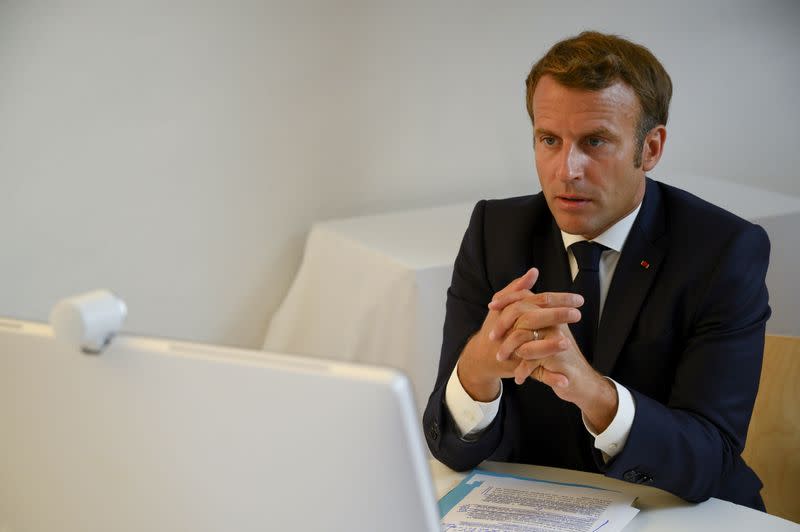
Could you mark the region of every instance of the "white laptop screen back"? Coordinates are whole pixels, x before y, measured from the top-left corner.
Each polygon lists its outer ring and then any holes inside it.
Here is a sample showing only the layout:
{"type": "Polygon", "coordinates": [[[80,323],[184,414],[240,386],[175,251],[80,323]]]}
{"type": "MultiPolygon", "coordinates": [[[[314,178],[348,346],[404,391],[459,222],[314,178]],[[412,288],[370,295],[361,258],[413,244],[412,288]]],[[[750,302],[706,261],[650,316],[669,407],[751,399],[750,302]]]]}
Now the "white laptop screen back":
{"type": "Polygon", "coordinates": [[[263,531],[267,530],[438,531],[438,516],[425,451],[407,378],[395,371],[299,357],[145,338],[118,337],[101,355],[87,355],[54,339],[49,326],[0,319],[0,530],[9,532],[176,531],[263,531]]]}

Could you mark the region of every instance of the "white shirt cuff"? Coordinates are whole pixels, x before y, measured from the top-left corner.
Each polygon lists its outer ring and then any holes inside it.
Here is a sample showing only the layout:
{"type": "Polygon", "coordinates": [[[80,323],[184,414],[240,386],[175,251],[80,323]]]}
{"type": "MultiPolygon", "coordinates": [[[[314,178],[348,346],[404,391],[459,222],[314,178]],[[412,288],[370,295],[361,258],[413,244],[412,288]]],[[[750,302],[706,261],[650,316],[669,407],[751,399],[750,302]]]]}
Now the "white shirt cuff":
{"type": "Polygon", "coordinates": [[[445,394],[445,403],[463,438],[476,436],[491,424],[499,410],[500,400],[502,396],[502,380],[500,391],[497,398],[490,402],[480,402],[473,399],[464,389],[457,374],[457,364],[447,383],[445,394]]]}
{"type": "Polygon", "coordinates": [[[589,427],[584,416],[583,421],[587,431],[595,437],[595,447],[603,453],[603,457],[606,462],[621,452],[624,447],[632,427],[635,414],[635,406],[632,395],[629,390],[609,377],[605,377],[614,384],[618,397],[618,406],[617,411],[612,421],[606,429],[601,434],[597,434],[589,427]]]}

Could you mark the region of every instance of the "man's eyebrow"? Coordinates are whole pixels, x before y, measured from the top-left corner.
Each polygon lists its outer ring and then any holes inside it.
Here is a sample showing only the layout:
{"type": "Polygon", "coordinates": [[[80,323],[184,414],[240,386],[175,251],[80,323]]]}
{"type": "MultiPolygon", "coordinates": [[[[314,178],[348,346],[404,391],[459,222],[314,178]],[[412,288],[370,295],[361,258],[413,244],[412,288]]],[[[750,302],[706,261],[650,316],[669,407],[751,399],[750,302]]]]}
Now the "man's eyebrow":
{"type": "MultiPolygon", "coordinates": [[[[617,140],[621,137],[609,129],[602,126],[589,131],[582,135],[584,137],[605,137],[613,140],[617,140]]],[[[534,128],[534,136],[551,136],[558,137],[555,133],[545,128],[534,128]]]]}
{"type": "Polygon", "coordinates": [[[538,128],[538,127],[534,129],[534,135],[537,136],[543,135],[552,136],[558,136],[556,135],[552,131],[542,128],[538,128]]]}
{"type": "Polygon", "coordinates": [[[605,137],[613,140],[617,140],[620,138],[619,135],[604,127],[599,127],[590,131],[583,135],[585,137],[605,137]]]}

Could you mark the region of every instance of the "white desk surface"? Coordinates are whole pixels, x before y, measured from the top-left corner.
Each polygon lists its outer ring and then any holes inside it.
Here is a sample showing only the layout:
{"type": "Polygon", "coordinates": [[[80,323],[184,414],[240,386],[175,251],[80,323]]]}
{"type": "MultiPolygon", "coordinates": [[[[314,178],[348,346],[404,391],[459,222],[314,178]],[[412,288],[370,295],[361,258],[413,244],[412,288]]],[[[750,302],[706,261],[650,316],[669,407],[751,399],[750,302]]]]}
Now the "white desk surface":
{"type": "Polygon", "coordinates": [[[438,207],[327,221],[316,224],[312,230],[328,233],[337,237],[355,242],[379,254],[401,263],[408,268],[416,270],[443,266],[452,266],[468,223],[475,201],[438,207]]]}
{"type": "MultiPolygon", "coordinates": [[[[625,492],[638,496],[633,505],[641,511],[624,530],[628,532],[725,531],[756,530],[760,532],[783,531],[799,532],[800,525],[759,511],[714,498],[699,504],[689,503],[667,492],[651,487],[638,485],[609,478],[599,474],[540,466],[494,462],[484,462],[480,467],[485,470],[536,478],[543,480],[583,484],[625,492]]],[[[441,498],[463,478],[466,474],[454,472],[436,460],[431,460],[431,468],[437,497],[441,498]]]]}

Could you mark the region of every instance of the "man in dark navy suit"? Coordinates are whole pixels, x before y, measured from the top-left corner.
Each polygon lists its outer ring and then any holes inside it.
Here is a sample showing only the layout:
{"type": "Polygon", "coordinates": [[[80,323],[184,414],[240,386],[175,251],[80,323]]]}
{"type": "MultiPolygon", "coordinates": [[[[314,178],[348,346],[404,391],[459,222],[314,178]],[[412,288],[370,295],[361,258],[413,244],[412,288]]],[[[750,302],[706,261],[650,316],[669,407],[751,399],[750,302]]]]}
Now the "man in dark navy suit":
{"type": "Polygon", "coordinates": [[[692,502],[716,497],[763,510],[759,479],[740,458],[759,382],[766,322],[770,313],[765,279],[769,254],[769,239],[759,227],[687,193],[645,177],[663,155],[672,85],[668,73],[648,49],[616,36],[587,32],[558,43],[534,66],[527,80],[527,105],[533,126],[535,161],[543,192],[530,196],[477,203],[456,260],[448,298],[439,374],[422,421],[433,456],[456,470],[472,468],[487,458],[600,472],[626,481],[657,486],[692,502]]]}

